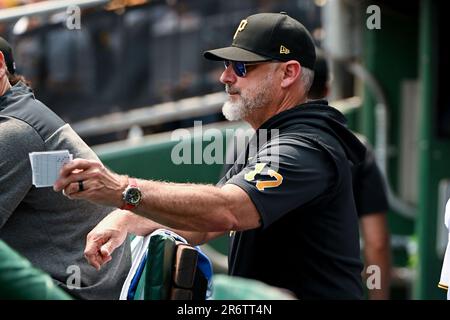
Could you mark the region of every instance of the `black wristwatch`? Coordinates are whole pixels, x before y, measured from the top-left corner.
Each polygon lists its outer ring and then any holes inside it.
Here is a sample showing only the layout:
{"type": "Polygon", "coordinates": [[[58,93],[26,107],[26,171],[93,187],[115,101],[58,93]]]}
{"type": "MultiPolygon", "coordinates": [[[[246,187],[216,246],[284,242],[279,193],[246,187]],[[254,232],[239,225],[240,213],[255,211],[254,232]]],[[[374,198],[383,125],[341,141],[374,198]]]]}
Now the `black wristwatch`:
{"type": "Polygon", "coordinates": [[[122,194],[122,199],[124,203],[122,207],[119,209],[126,210],[130,210],[138,206],[142,198],[142,194],[139,188],[138,188],[136,179],[132,178],[129,178],[129,184],[122,194]]]}

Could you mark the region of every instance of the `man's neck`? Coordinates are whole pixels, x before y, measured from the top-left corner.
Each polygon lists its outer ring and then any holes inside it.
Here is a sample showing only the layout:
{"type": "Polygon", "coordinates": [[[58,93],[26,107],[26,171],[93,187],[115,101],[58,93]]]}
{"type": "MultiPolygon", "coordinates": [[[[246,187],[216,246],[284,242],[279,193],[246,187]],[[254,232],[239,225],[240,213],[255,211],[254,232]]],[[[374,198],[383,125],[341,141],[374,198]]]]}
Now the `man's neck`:
{"type": "Polygon", "coordinates": [[[257,129],[264,123],[271,118],[278,114],[282,112],[293,108],[300,104],[307,102],[306,96],[300,99],[298,98],[294,99],[290,99],[286,98],[278,104],[271,107],[269,107],[264,110],[266,112],[261,112],[261,110],[256,111],[256,114],[251,115],[250,117],[244,120],[251,125],[253,129],[257,129]]]}

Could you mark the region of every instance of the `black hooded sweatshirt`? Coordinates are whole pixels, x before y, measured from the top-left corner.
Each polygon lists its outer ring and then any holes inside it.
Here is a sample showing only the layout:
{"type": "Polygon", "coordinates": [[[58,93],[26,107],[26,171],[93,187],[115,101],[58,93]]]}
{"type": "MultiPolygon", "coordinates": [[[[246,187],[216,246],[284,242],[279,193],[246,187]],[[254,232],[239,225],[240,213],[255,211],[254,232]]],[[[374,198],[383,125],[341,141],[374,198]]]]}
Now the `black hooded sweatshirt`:
{"type": "Polygon", "coordinates": [[[259,128],[237,160],[219,184],[231,183],[241,187],[250,197],[261,216],[261,228],[231,233],[229,264],[229,274],[258,280],[273,286],[289,289],[300,299],[361,299],[363,294],[361,278],[362,265],[360,257],[358,221],[352,189],[351,167],[363,161],[365,154],[365,148],[351,131],[346,128],[346,119],[340,112],[329,106],[325,100],[305,103],[276,115],[267,121],[259,128]]]}

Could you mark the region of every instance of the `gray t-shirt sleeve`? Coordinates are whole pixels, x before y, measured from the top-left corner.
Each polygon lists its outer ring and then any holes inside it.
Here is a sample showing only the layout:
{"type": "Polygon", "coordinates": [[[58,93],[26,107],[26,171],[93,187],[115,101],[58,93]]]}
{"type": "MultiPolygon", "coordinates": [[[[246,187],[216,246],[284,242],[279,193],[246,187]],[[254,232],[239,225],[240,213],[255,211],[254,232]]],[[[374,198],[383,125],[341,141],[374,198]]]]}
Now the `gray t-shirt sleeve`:
{"type": "Polygon", "coordinates": [[[29,157],[29,152],[44,150],[44,142],[34,129],[23,122],[15,119],[0,117],[0,130],[1,134],[0,139],[0,227],[1,229],[12,213],[22,201],[28,192],[32,185],[32,178],[31,167],[29,157]]]}
{"type": "Polygon", "coordinates": [[[247,193],[255,205],[261,217],[264,229],[292,210],[307,204],[323,194],[332,186],[335,170],[331,161],[321,149],[307,142],[291,138],[284,138],[279,140],[279,155],[274,154],[272,145],[268,144],[258,152],[257,156],[250,159],[244,169],[227,181],[240,187],[247,193]]]}

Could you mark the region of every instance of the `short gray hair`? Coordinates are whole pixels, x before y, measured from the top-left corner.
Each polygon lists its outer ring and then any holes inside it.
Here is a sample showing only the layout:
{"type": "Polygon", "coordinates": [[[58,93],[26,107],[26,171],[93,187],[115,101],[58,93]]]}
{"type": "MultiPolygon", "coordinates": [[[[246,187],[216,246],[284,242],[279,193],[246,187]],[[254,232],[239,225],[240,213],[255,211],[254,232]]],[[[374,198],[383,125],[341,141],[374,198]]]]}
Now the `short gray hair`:
{"type": "Polygon", "coordinates": [[[301,81],[303,84],[305,91],[305,93],[308,93],[312,85],[314,78],[314,71],[308,68],[302,66],[301,77],[301,81]]]}

